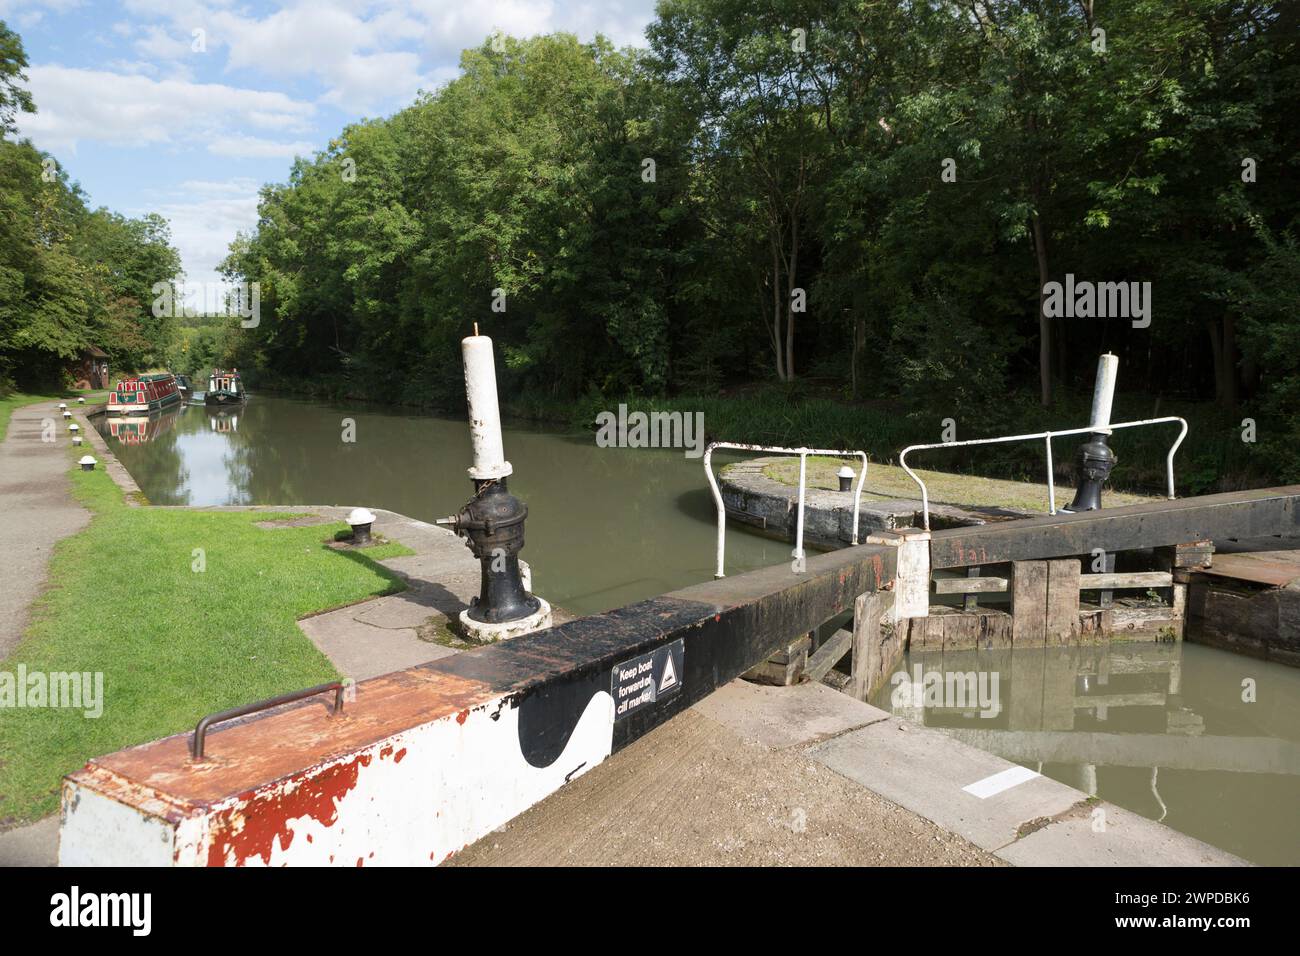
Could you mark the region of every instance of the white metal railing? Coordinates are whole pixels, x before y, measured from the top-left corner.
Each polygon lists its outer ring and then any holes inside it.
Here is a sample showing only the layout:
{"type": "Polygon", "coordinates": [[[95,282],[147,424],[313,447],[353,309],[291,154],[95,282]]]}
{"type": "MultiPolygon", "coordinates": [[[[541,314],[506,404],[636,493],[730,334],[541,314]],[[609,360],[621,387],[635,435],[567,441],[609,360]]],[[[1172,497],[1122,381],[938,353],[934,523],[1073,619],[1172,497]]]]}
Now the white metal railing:
{"type": "Polygon", "coordinates": [[[1045,441],[1047,480],[1049,495],[1049,514],[1057,514],[1053,471],[1052,438],[1072,435],[1093,433],[1106,434],[1118,429],[1172,422],[1182,423],[1180,433],[1167,454],[1167,497],[1171,500],[1175,498],[1173,464],[1174,455],[1188,432],[1188,423],[1178,415],[1150,419],[1110,424],[1104,427],[1090,426],[1065,430],[942,443],[910,445],[899,453],[899,465],[921,489],[923,510],[924,530],[930,531],[930,520],[928,502],[928,490],[924,482],[906,463],[908,453],[915,451],[1040,439],[1045,441]]]}
{"type": "Polygon", "coordinates": [[[803,537],[806,472],[806,460],[809,455],[829,456],[842,458],[857,455],[863,462],[854,493],[852,545],[858,544],[858,527],[860,508],[860,500],[868,465],[868,459],[865,452],[858,450],[853,451],[794,448],[725,442],[713,442],[706,448],[703,458],[703,463],[717,509],[717,567],[715,578],[724,578],[724,562],[726,514],[721,492],[711,466],[711,457],[714,450],[720,448],[744,451],[796,454],[800,456],[799,500],[794,558],[799,561],[804,560],[803,537]]]}

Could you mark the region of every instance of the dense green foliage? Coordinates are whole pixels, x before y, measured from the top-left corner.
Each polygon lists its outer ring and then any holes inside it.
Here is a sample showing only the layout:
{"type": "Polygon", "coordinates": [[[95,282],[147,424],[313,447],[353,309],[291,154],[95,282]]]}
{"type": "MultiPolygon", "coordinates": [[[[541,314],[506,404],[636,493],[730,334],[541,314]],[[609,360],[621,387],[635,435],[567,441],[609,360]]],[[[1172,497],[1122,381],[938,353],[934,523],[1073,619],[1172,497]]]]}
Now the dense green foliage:
{"type": "MultiPolygon", "coordinates": [[[[167,367],[179,374],[187,375],[196,379],[205,375],[209,369],[222,364],[222,357],[236,346],[239,318],[224,314],[177,317],[178,324],[172,337],[172,343],[167,355],[167,367]]],[[[204,387],[200,382],[199,389],[204,387]]]]}
{"type": "Polygon", "coordinates": [[[262,282],[263,324],[233,341],[235,360],[265,370],[267,383],[310,378],[351,394],[449,406],[461,400],[457,341],[478,321],[504,354],[506,394],[554,401],[635,395],[697,395],[764,378],[813,384],[844,399],[893,398],[905,413],[944,414],[992,428],[1089,385],[1100,350],[1121,354],[1124,386],[1155,402],[1214,397],[1233,426],[1243,413],[1259,417],[1259,444],[1247,452],[1280,477],[1297,478],[1294,412],[1300,405],[1300,317],[1297,301],[1298,140],[1290,114],[1300,100],[1296,6],[1216,0],[995,0],[973,3],[662,0],[644,51],[622,51],[560,35],[485,45],[463,55],[461,77],[391,117],[350,126],[321,155],[296,163],[288,183],[264,188],[258,230],[238,239],[226,264],[232,277],[262,282]],[[1040,291],[1071,273],[1080,280],[1152,283],[1150,328],[1133,328],[1129,318],[1055,318],[1040,306],[1040,291]]]}
{"type": "Polygon", "coordinates": [[[180,256],[170,244],[168,223],[156,214],[130,220],[103,208],[90,210],[80,189],[52,157],[37,150],[29,141],[13,139],[15,113],[37,108],[20,82],[27,62],[17,35],[0,22],[0,394],[10,387],[47,388],[62,385],[66,370],[88,345],[106,350],[112,371],[148,368],[164,361],[174,333],[171,317],[153,315],[154,284],[173,281],[180,273],[180,256]]]}

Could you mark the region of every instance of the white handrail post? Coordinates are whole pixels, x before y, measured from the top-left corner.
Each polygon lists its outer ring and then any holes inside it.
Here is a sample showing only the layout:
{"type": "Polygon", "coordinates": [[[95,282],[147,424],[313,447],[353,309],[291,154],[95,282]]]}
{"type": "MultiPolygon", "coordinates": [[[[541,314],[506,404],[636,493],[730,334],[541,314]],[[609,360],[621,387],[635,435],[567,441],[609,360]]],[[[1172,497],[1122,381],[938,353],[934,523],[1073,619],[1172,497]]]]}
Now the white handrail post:
{"type": "Polygon", "coordinates": [[[1175,496],[1175,486],[1173,468],[1174,455],[1188,432],[1188,424],[1185,419],[1180,418],[1176,419],[1182,424],[1179,435],[1173,444],[1167,456],[1167,485],[1168,499],[1173,500],[1175,496]]]}
{"type": "Polygon", "coordinates": [[[860,500],[868,468],[868,460],[865,452],[858,452],[862,460],[862,470],[855,491],[851,542],[855,547],[859,542],[860,500]]]}
{"type": "Polygon", "coordinates": [[[943,447],[939,445],[913,445],[901,450],[899,457],[899,465],[921,489],[923,514],[923,527],[926,532],[930,531],[930,524],[928,504],[928,490],[926,485],[912,469],[906,464],[906,455],[913,450],[937,447],[943,447]]]}
{"type": "Polygon", "coordinates": [[[720,443],[711,443],[706,449],[703,461],[707,476],[715,502],[718,517],[717,526],[716,562],[715,579],[720,579],[724,577],[725,524],[725,509],[722,497],[714,475],[711,468],[711,456],[714,449],[720,443]]]}
{"type": "Polygon", "coordinates": [[[1049,514],[1056,515],[1056,507],[1054,489],[1054,468],[1052,446],[1051,441],[1052,435],[1049,431],[1045,436],[1046,458],[1047,475],[1049,496],[1049,514]]]}
{"type": "Polygon", "coordinates": [[[797,523],[796,546],[794,556],[801,565],[804,560],[803,539],[806,468],[807,449],[800,449],[799,493],[797,523]]]}

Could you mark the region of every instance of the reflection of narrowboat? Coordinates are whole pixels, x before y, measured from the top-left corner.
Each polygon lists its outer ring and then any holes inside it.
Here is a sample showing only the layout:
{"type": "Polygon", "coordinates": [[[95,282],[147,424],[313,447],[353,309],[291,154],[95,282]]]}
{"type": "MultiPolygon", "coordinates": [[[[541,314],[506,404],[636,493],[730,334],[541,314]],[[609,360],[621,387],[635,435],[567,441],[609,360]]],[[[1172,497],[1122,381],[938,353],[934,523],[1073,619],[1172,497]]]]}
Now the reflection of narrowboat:
{"type": "Polygon", "coordinates": [[[223,414],[209,417],[211,429],[215,432],[223,434],[233,432],[237,432],[238,422],[238,415],[233,414],[229,415],[223,414]]]}
{"type": "Polygon", "coordinates": [[[116,390],[109,394],[108,412],[122,414],[145,414],[167,408],[182,401],[175,377],[169,373],[157,373],[123,380],[118,383],[116,390]]]}
{"type": "Polygon", "coordinates": [[[107,420],[110,436],[125,445],[140,445],[154,440],[171,429],[184,408],[183,407],[174,414],[165,414],[125,416],[107,420]]]}
{"type": "Polygon", "coordinates": [[[238,371],[233,369],[228,371],[214,368],[210,376],[207,390],[204,396],[205,405],[231,405],[240,404],[246,401],[247,395],[243,387],[238,371]]]}

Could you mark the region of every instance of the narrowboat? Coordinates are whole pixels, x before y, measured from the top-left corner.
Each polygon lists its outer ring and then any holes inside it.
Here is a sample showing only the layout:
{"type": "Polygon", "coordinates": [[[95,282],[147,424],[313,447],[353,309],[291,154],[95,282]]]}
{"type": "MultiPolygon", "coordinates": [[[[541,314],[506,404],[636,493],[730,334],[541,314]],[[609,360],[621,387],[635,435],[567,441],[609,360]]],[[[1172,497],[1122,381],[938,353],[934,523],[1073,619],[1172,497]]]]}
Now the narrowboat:
{"type": "Polygon", "coordinates": [[[169,373],[156,373],[122,380],[109,396],[108,409],[109,414],[146,414],[164,409],[181,402],[181,395],[174,376],[169,373]]]}
{"type": "Polygon", "coordinates": [[[176,375],[177,385],[183,399],[187,400],[193,395],[193,386],[191,381],[188,376],[179,374],[176,375]]]}
{"type": "Polygon", "coordinates": [[[234,369],[228,371],[219,369],[213,369],[209,379],[208,388],[204,395],[205,404],[209,406],[216,406],[242,404],[248,396],[244,389],[238,371],[234,369]]]}

